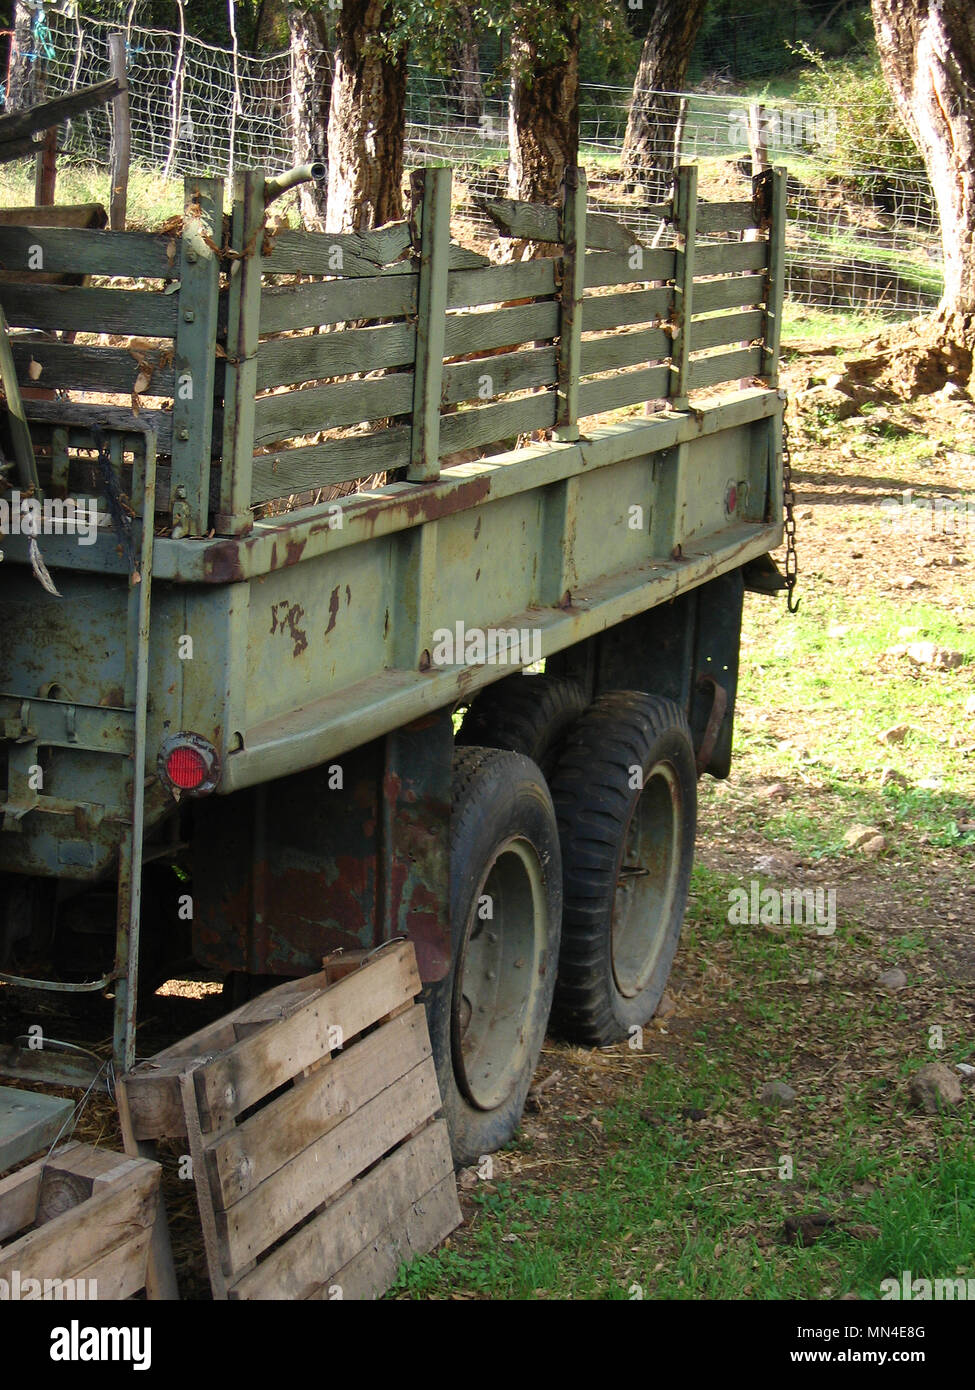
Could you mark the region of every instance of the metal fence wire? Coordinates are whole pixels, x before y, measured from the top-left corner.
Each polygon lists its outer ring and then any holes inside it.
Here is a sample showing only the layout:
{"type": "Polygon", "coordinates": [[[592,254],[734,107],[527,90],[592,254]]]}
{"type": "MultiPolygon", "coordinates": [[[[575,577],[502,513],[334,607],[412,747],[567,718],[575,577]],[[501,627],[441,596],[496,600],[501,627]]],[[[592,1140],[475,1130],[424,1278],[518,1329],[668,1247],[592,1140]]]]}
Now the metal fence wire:
{"type": "MultiPolygon", "coordinates": [[[[786,289],[791,299],[820,308],[901,316],[935,307],[942,285],[940,236],[931,190],[909,136],[871,135],[883,125],[869,110],[809,110],[770,98],[762,113],[762,138],[770,162],[790,167],[786,289]]],[[[226,173],[237,166],[282,170],[293,162],[288,122],[289,60],[287,52],[257,57],[204,42],[191,35],[48,10],[40,34],[35,17],[33,68],[43,76],[48,97],[107,77],[109,69],[108,35],[126,28],[134,161],[167,175],[226,173]]],[[[473,198],[507,191],[507,97],[502,84],[486,73],[482,79],[477,120],[462,118],[454,80],[413,67],[407,90],[407,163],[449,162],[456,169],[457,211],[474,235],[489,235],[489,225],[473,198]]],[[[747,198],[750,169],[747,100],[717,80],[709,91],[646,94],[655,121],[674,130],[681,121],[680,158],[699,162],[701,196],[719,199],[747,198]]],[[[580,158],[589,168],[593,201],[646,237],[661,231],[621,181],[619,163],[632,89],[586,84],[581,91],[580,158]]],[[[98,108],[72,121],[61,144],[70,156],[106,164],[111,140],[107,109],[98,108]]]]}

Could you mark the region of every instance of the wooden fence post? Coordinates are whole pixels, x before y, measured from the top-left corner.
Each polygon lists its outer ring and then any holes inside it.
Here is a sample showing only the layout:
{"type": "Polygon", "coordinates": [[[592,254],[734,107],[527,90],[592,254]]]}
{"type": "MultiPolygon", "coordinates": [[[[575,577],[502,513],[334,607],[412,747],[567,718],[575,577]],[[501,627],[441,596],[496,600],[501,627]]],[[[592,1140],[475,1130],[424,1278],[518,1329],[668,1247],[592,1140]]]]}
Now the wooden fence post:
{"type": "Polygon", "coordinates": [[[674,302],[674,330],[671,360],[671,408],[679,410],[687,409],[688,403],[695,242],[697,219],[697,189],[698,171],[696,165],[685,165],[678,168],[675,192],[675,218],[676,228],[681,244],[676,253],[675,293],[674,302]]]}
{"type": "Polygon", "coordinates": [[[779,379],[778,360],[779,356],[785,288],[785,254],[787,207],[787,169],[778,166],[772,173],[771,223],[768,236],[768,282],[766,312],[766,329],[763,354],[763,376],[767,377],[770,387],[777,388],[779,379]]]}
{"type": "Polygon", "coordinates": [[[579,379],[581,359],[582,309],[585,274],[587,195],[587,181],[584,167],[567,166],[564,177],[562,219],[563,272],[560,302],[560,327],[558,349],[557,412],[553,438],[567,443],[579,439],[578,413],[579,379]]]}
{"type": "Polygon", "coordinates": [[[408,481],[429,481],[439,478],[440,418],[446,319],[452,180],[452,171],[448,166],[418,170],[411,179],[414,221],[419,210],[420,255],[410,464],[407,473],[408,481]]]}
{"type": "Polygon", "coordinates": [[[171,494],[174,535],[205,535],[209,525],[209,491],[215,378],[220,257],[214,247],[219,246],[222,233],[224,186],[222,179],[187,178],[184,183],[184,219],[180,253],[179,312],[174,350],[174,392],[171,494]]]}
{"type": "Polygon", "coordinates": [[[112,135],[110,181],[110,226],[112,230],[124,231],[126,223],[127,197],[131,148],[131,126],[127,80],[126,35],[117,31],[108,37],[111,76],[119,81],[122,89],[112,102],[112,135]]]}
{"type": "Polygon", "coordinates": [[[241,535],[252,529],[251,500],[253,466],[255,403],[262,281],[262,245],[265,211],[264,176],[254,171],[239,171],[235,176],[230,248],[230,270],[220,506],[217,522],[218,534],[241,535]]]}

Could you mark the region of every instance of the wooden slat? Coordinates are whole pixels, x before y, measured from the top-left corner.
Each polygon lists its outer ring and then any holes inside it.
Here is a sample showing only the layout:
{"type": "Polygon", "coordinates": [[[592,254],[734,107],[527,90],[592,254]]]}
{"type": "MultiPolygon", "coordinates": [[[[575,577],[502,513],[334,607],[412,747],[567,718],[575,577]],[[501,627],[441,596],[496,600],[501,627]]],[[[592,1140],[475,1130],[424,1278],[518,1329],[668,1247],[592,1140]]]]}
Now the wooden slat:
{"type": "Polygon", "coordinates": [[[37,285],[5,284],[0,281],[0,303],[11,326],[42,329],[124,334],[142,337],[174,337],[177,323],[177,296],[154,292],[37,285]]]}
{"type": "Polygon", "coordinates": [[[670,380],[670,372],[667,365],[629,372],[621,372],[611,377],[582,383],[580,387],[580,416],[597,414],[650,400],[661,399],[667,397],[670,380]]]}
{"type": "Polygon", "coordinates": [[[362,233],[319,233],[303,231],[281,231],[272,235],[266,257],[266,273],[302,273],[312,275],[375,276],[396,262],[395,273],[410,272],[410,261],[400,262],[399,258],[409,249],[411,242],[408,223],[401,221],[362,233]]]}
{"type": "MultiPolygon", "coordinates": [[[[88,1290],[96,1287],[98,1301],[116,1301],[130,1298],[147,1285],[149,1254],[155,1230],[154,1224],[149,1224],[135,1233],[127,1241],[104,1253],[89,1264],[78,1270],[74,1276],[76,1281],[83,1279],[88,1290]]],[[[176,1293],[170,1293],[169,1297],[176,1298],[176,1293]]]]}
{"type": "Polygon", "coordinates": [[[370,434],[329,441],[322,444],[286,450],[274,455],[255,456],[253,466],[252,505],[311,489],[351,481],[405,466],[409,460],[410,429],[407,425],[379,430],[370,434]]]}
{"type": "Polygon", "coordinates": [[[412,177],[413,219],[420,229],[419,277],[415,359],[411,421],[411,454],[407,477],[410,482],[432,481],[439,477],[439,435],[446,320],[447,279],[450,248],[450,222],[452,175],[450,167],[419,170],[412,177]]]}
{"type": "Polygon", "coordinates": [[[448,314],[445,339],[445,355],[451,356],[515,346],[536,340],[554,339],[559,332],[559,307],[556,301],[540,301],[532,304],[495,310],[448,314]]]}
{"type": "Polygon", "coordinates": [[[533,260],[497,266],[479,270],[449,272],[447,305],[448,309],[471,307],[483,304],[500,304],[507,300],[553,295],[556,291],[556,260],[552,258],[541,258],[533,260]]]}
{"type": "Polygon", "coordinates": [[[296,391],[288,391],[258,398],[255,404],[254,446],[265,446],[331,428],[336,428],[411,412],[413,397],[413,372],[400,372],[377,378],[333,384],[296,391]]]}
{"type": "Polygon", "coordinates": [[[698,207],[697,222],[697,232],[737,232],[759,226],[752,201],[722,201],[720,202],[701,202],[698,207]]]}
{"type": "Polygon", "coordinates": [[[763,352],[761,347],[751,347],[732,352],[722,353],[694,360],[690,368],[690,389],[697,389],[722,383],[726,381],[760,375],[762,370],[763,352]]]}
{"type": "Polygon", "coordinates": [[[694,298],[694,309],[696,314],[708,313],[726,309],[762,304],[766,294],[767,282],[765,274],[749,274],[723,279],[710,280],[695,285],[694,298]]]}
{"type": "Polygon", "coordinates": [[[682,165],[677,170],[675,182],[675,218],[680,247],[675,259],[675,303],[672,317],[673,337],[671,360],[671,379],[668,394],[675,409],[686,409],[688,404],[690,349],[690,330],[693,312],[695,262],[697,253],[696,236],[698,170],[696,165],[682,165]]]}
{"type": "Polygon", "coordinates": [[[257,364],[257,389],[261,390],[276,386],[351,374],[414,363],[416,332],[415,324],[402,322],[396,324],[340,330],[334,333],[271,340],[259,344],[257,364]]]}
{"type": "Polygon", "coordinates": [[[216,1206],[227,1210],[361,1107],[431,1056],[424,1009],[419,1003],[364,1038],[216,1140],[208,1149],[207,1162],[216,1206]]]}
{"type": "Polygon", "coordinates": [[[612,333],[602,337],[585,341],[582,345],[580,372],[585,375],[667,359],[670,354],[672,340],[668,333],[659,329],[647,329],[629,333],[612,333]]]}
{"type": "Polygon", "coordinates": [[[612,330],[623,325],[647,323],[657,318],[667,319],[673,306],[674,298],[673,290],[670,286],[646,290],[630,290],[614,294],[589,296],[583,300],[582,326],[584,332],[612,330]]]}
{"type": "Polygon", "coordinates": [[[694,246],[694,273],[696,278],[708,275],[723,275],[738,271],[751,271],[766,267],[768,255],[768,242],[762,240],[750,242],[701,242],[694,246]]]}
{"type": "MultiPolygon", "coordinates": [[[[560,209],[546,205],[500,198],[475,200],[506,236],[532,241],[560,244],[562,240],[562,221],[560,209]]],[[[626,251],[639,241],[626,226],[609,214],[588,212],[585,224],[585,244],[591,249],[609,251],[626,251]]],[[[658,209],[665,216],[669,209],[658,209]]]]}
{"type": "Polygon", "coordinates": [[[11,1087],[0,1087],[0,1173],[46,1148],[57,1136],[73,1112],[73,1103],[68,1100],[11,1087]]]}
{"type": "Polygon", "coordinates": [[[170,278],[174,276],[178,247],[175,238],[148,233],[41,227],[29,225],[0,226],[0,267],[6,274],[33,271],[147,278],[170,278]]]}
{"type": "Polygon", "coordinates": [[[487,392],[481,399],[488,400],[505,393],[554,385],[556,380],[557,352],[554,346],[489,356],[471,362],[446,365],[444,372],[443,404],[452,404],[478,398],[482,390],[487,392]]]}
{"type": "Polygon", "coordinates": [[[690,342],[691,351],[694,352],[735,343],[747,342],[762,337],[764,331],[765,315],[763,310],[755,309],[744,313],[694,320],[691,327],[690,342]]]}
{"type": "Polygon", "coordinates": [[[530,432],[554,427],[556,415],[556,398],[554,392],[541,392],[534,396],[468,410],[444,417],[441,426],[441,450],[443,455],[466,449],[492,444],[530,432]]]}
{"type": "MultiPolygon", "coordinates": [[[[122,348],[101,347],[62,343],[12,336],[11,341],[19,379],[24,387],[45,386],[76,390],[131,393],[141,370],[136,356],[122,348]],[[29,370],[32,360],[41,367],[40,377],[32,377],[29,370]]],[[[172,398],[174,386],[172,355],[163,349],[139,349],[138,356],[154,368],[150,383],[142,394],[172,398]],[[156,365],[165,354],[171,360],[164,366],[156,365]]]]}
{"type": "Polygon", "coordinates": [[[643,250],[637,265],[632,265],[630,255],[623,253],[594,251],[586,254],[585,261],[585,289],[591,289],[604,286],[641,282],[673,280],[675,269],[675,252],[669,249],[643,250]]]}
{"type": "MultiPolygon", "coordinates": [[[[134,435],[144,435],[148,430],[156,433],[158,452],[169,452],[172,439],[172,413],[159,410],[143,410],[137,415],[128,407],[73,402],[29,400],[24,401],[25,412],[30,423],[39,422],[56,426],[77,426],[79,430],[89,431],[93,428],[111,429],[129,432],[134,435]]],[[[71,445],[78,443],[72,432],[71,445]]],[[[86,447],[87,442],[79,446],[86,447]]]]}
{"type": "Polygon", "coordinates": [[[33,1223],[38,1203],[43,1164],[35,1163],[0,1180],[0,1243],[33,1223]]]}
{"type": "Polygon", "coordinates": [[[411,1262],[416,1255],[429,1251],[459,1224],[458,1206],[455,1179],[451,1176],[443,1179],[436,1187],[412,1204],[403,1221],[397,1220],[346,1265],[340,1269],[310,1297],[316,1301],[333,1297],[332,1289],[341,1290],[343,1299],[349,1301],[373,1300],[381,1296],[391,1285],[400,1266],[411,1262]]]}
{"type": "Polygon", "coordinates": [[[325,998],[317,997],[281,1022],[236,1044],[196,1074],[201,1118],[209,1130],[215,1129],[328,1053],[329,1030],[337,1025],[347,1041],[372,1023],[413,998],[421,990],[412,944],[404,942],[391,946],[370,963],[368,989],[363,989],[361,979],[354,975],[336,983],[325,998]]]}
{"type": "Polygon", "coordinates": [[[217,1213],[217,1227],[231,1270],[241,1269],[409,1134],[417,1125],[434,1114],[441,1103],[434,1062],[430,1057],[357,1110],[237,1202],[225,1213],[217,1213]]]}
{"type": "Polygon", "coordinates": [[[561,291],[559,299],[560,317],[557,347],[558,371],[555,439],[565,443],[579,439],[578,412],[578,392],[582,336],[582,306],[585,284],[585,260],[587,241],[587,179],[584,167],[572,165],[565,169],[562,192],[563,262],[561,291]]]}
{"type": "Polygon", "coordinates": [[[445,1213],[451,1224],[431,1233],[424,1243],[417,1239],[412,1249],[429,1249],[460,1222],[447,1129],[444,1120],[436,1120],[406,1142],[298,1232],[287,1244],[278,1248],[232,1289],[229,1297],[244,1299],[304,1299],[335,1283],[338,1271],[393,1229],[408,1230],[409,1213],[422,1192],[421,1206],[427,1208],[432,1193],[443,1184],[453,1188],[453,1205],[445,1213]]]}
{"type": "Polygon", "coordinates": [[[112,100],[126,89],[124,84],[114,77],[100,83],[89,85],[39,103],[24,110],[0,116],[0,144],[11,145],[20,138],[32,135],[57,125],[92,108],[112,100]]]}
{"type": "Polygon", "coordinates": [[[306,329],[350,320],[379,318],[391,319],[416,313],[417,303],[417,275],[399,275],[393,280],[332,280],[293,285],[264,287],[261,300],[260,331],[262,335],[290,330],[306,329]]]}

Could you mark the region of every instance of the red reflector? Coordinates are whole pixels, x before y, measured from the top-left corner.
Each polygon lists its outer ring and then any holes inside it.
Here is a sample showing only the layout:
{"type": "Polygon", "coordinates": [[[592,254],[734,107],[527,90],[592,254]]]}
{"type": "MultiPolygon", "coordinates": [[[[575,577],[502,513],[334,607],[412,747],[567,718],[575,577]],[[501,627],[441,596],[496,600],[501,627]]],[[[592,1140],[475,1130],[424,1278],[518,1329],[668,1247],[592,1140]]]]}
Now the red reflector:
{"type": "Polygon", "coordinates": [[[178,746],[167,755],[165,766],[167,776],[173,785],[183,790],[192,790],[198,787],[207,779],[210,770],[207,761],[199,750],[189,746],[178,746]]]}

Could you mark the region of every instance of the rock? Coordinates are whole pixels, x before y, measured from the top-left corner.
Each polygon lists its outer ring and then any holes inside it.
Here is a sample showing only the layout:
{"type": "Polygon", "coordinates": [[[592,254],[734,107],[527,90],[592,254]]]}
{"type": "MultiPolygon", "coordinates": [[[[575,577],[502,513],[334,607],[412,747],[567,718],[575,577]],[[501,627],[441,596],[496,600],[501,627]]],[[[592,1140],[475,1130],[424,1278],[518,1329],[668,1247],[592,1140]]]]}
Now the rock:
{"type": "Polygon", "coordinates": [[[857,402],[844,392],[826,384],[813,387],[799,393],[796,399],[798,404],[803,411],[813,410],[820,408],[827,410],[838,420],[845,420],[859,413],[857,402]]]}
{"type": "Polygon", "coordinates": [[[956,1070],[960,1072],[964,1077],[969,1078],[975,1076],[975,1066],[965,1063],[956,1063],[956,1070]]]}
{"type": "Polygon", "coordinates": [[[879,736],[879,741],[889,744],[898,744],[903,743],[907,735],[911,730],[911,726],[906,724],[893,726],[882,732],[879,736]]]}
{"type": "Polygon", "coordinates": [[[707,1118],[708,1111],[697,1107],[684,1107],[681,1112],[682,1117],[693,1122],[698,1122],[707,1118]]]}
{"type": "Polygon", "coordinates": [[[893,993],[906,987],[908,982],[905,972],[898,968],[889,968],[880,973],[877,978],[877,984],[893,993]]]}
{"type": "Polygon", "coordinates": [[[759,794],[769,799],[786,799],[789,795],[787,786],[780,782],[775,782],[760,789],[759,794]]]}
{"type": "Polygon", "coordinates": [[[676,1011],[677,1006],[669,992],[665,991],[661,997],[654,1016],[659,1019],[672,1016],[676,1011]]]}
{"type": "Polygon", "coordinates": [[[884,843],[884,838],[878,827],[855,824],[848,829],[844,837],[844,845],[851,849],[864,849],[866,845],[877,839],[884,843]]]}
{"type": "Polygon", "coordinates": [[[932,642],[922,642],[908,644],[904,650],[905,654],[916,664],[930,666],[944,670],[955,669],[963,664],[965,659],[963,653],[943,648],[932,642]]]}
{"type": "Polygon", "coordinates": [[[921,1109],[927,1114],[935,1114],[961,1102],[962,1098],[962,1089],[957,1077],[944,1063],[937,1062],[924,1065],[912,1077],[909,1084],[909,1096],[912,1104],[921,1109]]]}
{"type": "Polygon", "coordinates": [[[903,590],[909,590],[920,586],[920,582],[916,577],[906,574],[902,574],[892,581],[893,587],[903,590]]]}
{"type": "Polygon", "coordinates": [[[769,1108],[790,1108],[797,1097],[794,1089],[786,1083],[779,1081],[765,1083],[759,1095],[759,1103],[769,1108]]]}
{"type": "Polygon", "coordinates": [[[881,834],[877,834],[862,843],[859,847],[860,852],[867,857],[878,857],[884,852],[887,846],[885,837],[881,834]]]}
{"type": "Polygon", "coordinates": [[[963,400],[967,398],[967,392],[959,385],[955,381],[948,380],[937,394],[944,400],[963,400]]]}
{"type": "Polygon", "coordinates": [[[824,971],[817,969],[812,969],[798,979],[797,983],[801,985],[815,985],[823,983],[826,979],[826,975],[824,971]]]}
{"type": "Polygon", "coordinates": [[[880,785],[882,788],[888,785],[893,785],[906,788],[908,785],[908,781],[906,777],[896,769],[888,765],[883,768],[880,778],[880,785]]]}

